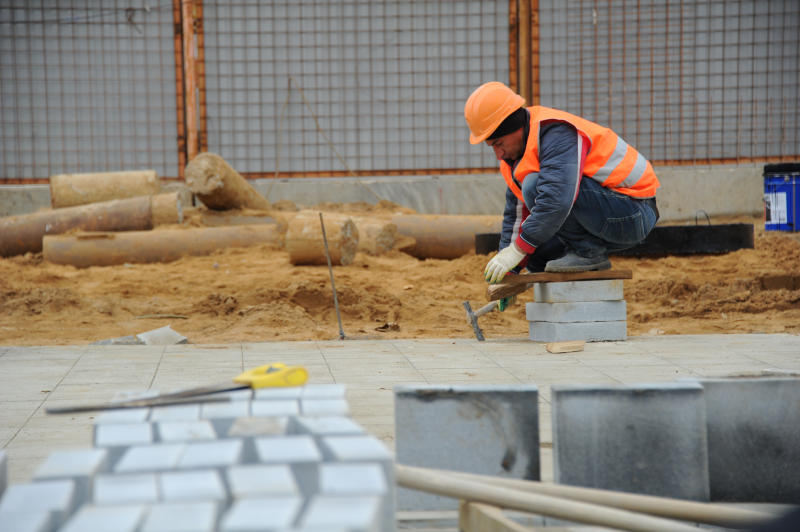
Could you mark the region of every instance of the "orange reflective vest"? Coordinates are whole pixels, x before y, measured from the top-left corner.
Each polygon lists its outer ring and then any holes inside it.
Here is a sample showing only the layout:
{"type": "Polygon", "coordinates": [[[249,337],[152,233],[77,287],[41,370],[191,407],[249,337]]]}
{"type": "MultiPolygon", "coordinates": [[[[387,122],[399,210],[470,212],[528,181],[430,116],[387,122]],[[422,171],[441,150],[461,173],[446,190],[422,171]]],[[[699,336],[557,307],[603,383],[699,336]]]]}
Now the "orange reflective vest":
{"type": "Polygon", "coordinates": [[[623,194],[642,199],[654,197],[659,183],[651,164],[636,150],[610,129],[569,113],[555,109],[539,106],[527,107],[530,114],[530,129],[524,154],[514,169],[512,179],[512,168],[504,161],[500,161],[500,170],[509,188],[519,199],[524,201],[520,187],[517,183],[521,184],[527,175],[540,170],[540,162],[538,156],[538,143],[541,123],[554,120],[570,123],[590,144],[583,168],[583,175],[593,178],[604,186],[623,194]]]}

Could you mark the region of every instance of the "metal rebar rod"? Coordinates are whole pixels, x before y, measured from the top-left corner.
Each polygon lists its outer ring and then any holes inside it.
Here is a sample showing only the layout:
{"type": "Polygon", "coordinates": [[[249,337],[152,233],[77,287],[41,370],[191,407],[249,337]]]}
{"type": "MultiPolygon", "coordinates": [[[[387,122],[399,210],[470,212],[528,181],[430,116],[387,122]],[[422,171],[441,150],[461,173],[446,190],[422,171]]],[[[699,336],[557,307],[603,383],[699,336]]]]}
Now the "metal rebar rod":
{"type": "Polygon", "coordinates": [[[319,212],[319,215],[322,233],[325,252],[330,275],[334,302],[339,328],[339,339],[344,341],[345,337],[342,325],[341,317],[338,304],[338,300],[335,285],[331,261],[322,212],[319,212]]]}

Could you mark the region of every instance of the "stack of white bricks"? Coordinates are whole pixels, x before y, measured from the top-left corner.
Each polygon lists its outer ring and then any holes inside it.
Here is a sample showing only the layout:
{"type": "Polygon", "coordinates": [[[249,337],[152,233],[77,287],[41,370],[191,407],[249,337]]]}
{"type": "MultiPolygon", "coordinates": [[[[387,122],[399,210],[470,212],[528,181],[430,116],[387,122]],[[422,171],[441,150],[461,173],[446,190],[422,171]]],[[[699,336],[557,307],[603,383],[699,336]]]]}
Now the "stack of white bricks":
{"type": "MultiPolygon", "coordinates": [[[[393,458],[385,446],[348,417],[349,409],[341,385],[317,385],[298,388],[265,389],[232,393],[218,401],[159,407],[113,410],[100,414],[94,424],[94,449],[54,452],[40,465],[31,483],[10,485],[0,497],[0,531],[22,532],[211,532],[344,530],[353,531],[394,531],[395,519],[393,458]]],[[[5,458],[0,454],[0,473],[4,472],[5,458]]],[[[0,489],[6,476],[0,477],[0,489]]]]}
{"type": "Polygon", "coordinates": [[[534,302],[526,304],[526,317],[529,322],[529,335],[531,340],[542,342],[556,342],[573,340],[604,341],[625,340],[627,336],[626,304],[623,297],[623,280],[588,280],[580,281],[545,283],[535,283],[534,288],[534,302]]]}

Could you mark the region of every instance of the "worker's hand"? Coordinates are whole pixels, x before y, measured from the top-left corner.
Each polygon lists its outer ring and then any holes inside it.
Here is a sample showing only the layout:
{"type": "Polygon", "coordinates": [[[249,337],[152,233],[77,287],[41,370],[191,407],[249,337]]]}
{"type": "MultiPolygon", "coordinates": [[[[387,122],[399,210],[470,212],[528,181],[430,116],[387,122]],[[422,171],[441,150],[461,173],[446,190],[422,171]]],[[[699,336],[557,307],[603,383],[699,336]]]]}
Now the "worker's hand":
{"type": "Polygon", "coordinates": [[[521,262],[526,255],[512,242],[509,246],[503,249],[488,262],[484,271],[484,277],[486,281],[493,284],[499,282],[507,273],[521,262]]]}
{"type": "Polygon", "coordinates": [[[498,301],[497,306],[499,311],[502,312],[507,308],[514,304],[516,302],[517,296],[513,294],[512,296],[501,298],[498,301]]]}

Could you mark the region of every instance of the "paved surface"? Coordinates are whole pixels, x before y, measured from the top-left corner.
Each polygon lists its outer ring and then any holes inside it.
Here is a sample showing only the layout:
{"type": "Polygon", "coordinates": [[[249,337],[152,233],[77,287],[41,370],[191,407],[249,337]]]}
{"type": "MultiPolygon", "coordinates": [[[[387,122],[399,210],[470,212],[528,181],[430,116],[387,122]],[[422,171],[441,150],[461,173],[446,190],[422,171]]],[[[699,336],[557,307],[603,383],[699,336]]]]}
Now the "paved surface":
{"type": "Polygon", "coordinates": [[[682,378],[772,374],[800,374],[800,335],[714,335],[633,337],[623,342],[588,343],[583,353],[549,354],[543,344],[522,340],[411,340],[284,342],[219,345],[0,347],[0,442],[8,454],[10,483],[28,482],[38,465],[54,450],[91,448],[92,414],[47,415],[43,407],[110,399],[120,391],[168,390],[224,381],[251,367],[277,361],[306,366],[312,383],[345,383],[352,417],[394,450],[393,384],[536,384],[540,391],[540,426],[543,480],[552,480],[550,409],[550,386],[554,384],[610,384],[670,381],[682,378]]]}

